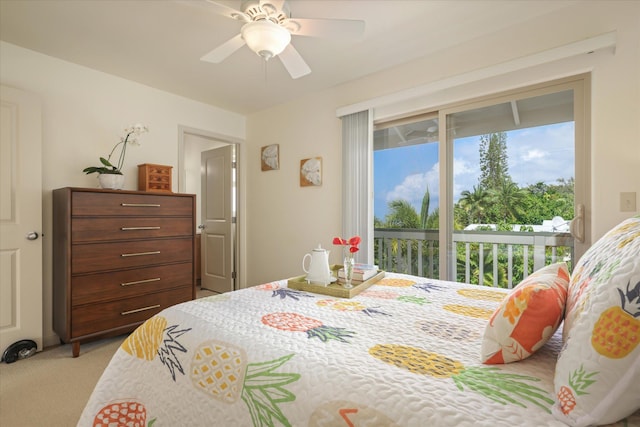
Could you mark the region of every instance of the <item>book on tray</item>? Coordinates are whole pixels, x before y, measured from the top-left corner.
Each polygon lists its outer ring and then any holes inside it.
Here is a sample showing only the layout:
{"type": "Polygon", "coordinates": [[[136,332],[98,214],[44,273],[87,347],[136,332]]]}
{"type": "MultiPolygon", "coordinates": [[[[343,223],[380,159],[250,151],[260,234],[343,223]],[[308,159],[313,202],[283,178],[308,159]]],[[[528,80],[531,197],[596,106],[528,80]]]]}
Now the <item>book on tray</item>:
{"type": "MultiPolygon", "coordinates": [[[[354,267],[352,277],[352,282],[356,283],[365,281],[376,275],[378,272],[377,266],[368,265],[362,264],[355,264],[354,267]]],[[[344,282],[345,272],[342,267],[338,272],[338,282],[344,282]]]]}

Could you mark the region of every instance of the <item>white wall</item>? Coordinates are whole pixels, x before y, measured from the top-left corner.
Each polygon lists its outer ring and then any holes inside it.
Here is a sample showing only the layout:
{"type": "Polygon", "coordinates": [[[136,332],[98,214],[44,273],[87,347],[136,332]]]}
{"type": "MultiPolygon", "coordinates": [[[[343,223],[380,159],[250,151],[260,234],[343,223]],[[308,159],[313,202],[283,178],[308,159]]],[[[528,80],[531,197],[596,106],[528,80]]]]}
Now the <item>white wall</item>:
{"type": "Polygon", "coordinates": [[[247,234],[246,283],[248,286],[305,273],[301,269],[303,255],[319,245],[332,250],[332,237],[341,235],[341,219],[341,122],[335,115],[336,102],[331,96],[320,95],[300,100],[294,104],[275,108],[251,118],[247,133],[245,172],[247,176],[247,234]],[[300,161],[312,157],[322,157],[322,185],[314,187],[301,187],[299,177],[300,161]],[[261,147],[279,143],[280,169],[262,172],[260,163],[261,147]]]}
{"type": "Polygon", "coordinates": [[[61,187],[97,187],[96,175],[85,176],[81,170],[88,166],[99,166],[99,156],[106,157],[122,135],[125,127],[137,122],[146,124],[151,130],[140,138],[141,145],[129,147],[123,169],[126,176],[125,189],[137,190],[137,164],[152,163],[173,166],[173,188],[177,193],[178,147],[178,126],[184,126],[242,139],[245,135],[245,117],[198,102],[164,92],[133,82],[24,49],[4,42],[0,42],[0,78],[3,84],[34,93],[42,99],[43,217],[44,248],[43,283],[43,309],[45,346],[59,342],[52,329],[52,266],[51,241],[46,237],[52,235],[51,190],[61,187]]]}
{"type": "MultiPolygon", "coordinates": [[[[341,234],[341,125],[335,114],[336,109],[442,80],[446,78],[503,63],[612,31],[618,32],[615,53],[604,52],[538,66],[534,69],[475,82],[475,91],[489,93],[510,89],[515,84],[523,86],[587,71],[592,71],[592,122],[591,130],[592,204],[586,209],[592,220],[591,233],[594,241],[631,213],[619,212],[619,192],[635,192],[640,199],[640,2],[594,1],[580,3],[552,14],[407,64],[374,74],[342,86],[249,116],[247,122],[248,186],[250,190],[247,227],[249,236],[247,285],[251,285],[302,274],[300,263],[303,255],[319,243],[330,247],[332,237],[341,234]],[[322,188],[300,188],[297,179],[298,160],[311,155],[323,156],[325,166],[325,179],[322,188]],[[280,171],[260,172],[259,146],[280,143],[281,167],[280,171]]],[[[452,90],[426,96],[417,104],[428,105],[440,96],[440,102],[459,100],[456,88],[452,90]]],[[[330,258],[331,262],[338,263],[335,249],[330,258]]]]}

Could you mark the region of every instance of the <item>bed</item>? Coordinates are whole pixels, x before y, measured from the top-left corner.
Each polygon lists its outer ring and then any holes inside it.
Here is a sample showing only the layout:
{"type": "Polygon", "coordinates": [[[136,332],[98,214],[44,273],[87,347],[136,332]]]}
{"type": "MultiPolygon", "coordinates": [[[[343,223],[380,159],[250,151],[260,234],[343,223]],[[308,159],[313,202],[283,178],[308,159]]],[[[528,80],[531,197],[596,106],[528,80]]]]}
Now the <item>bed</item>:
{"type": "Polygon", "coordinates": [[[543,348],[522,362],[498,365],[483,365],[479,358],[483,333],[488,319],[508,291],[390,273],[354,298],[344,299],[287,288],[286,279],[173,306],[146,322],[122,344],[103,374],[78,422],[80,426],[107,425],[116,418],[140,421],[134,425],[175,426],[265,426],[269,425],[316,426],[475,426],[480,425],[565,426],[552,415],[554,366],[562,341],[560,329],[543,348]]]}

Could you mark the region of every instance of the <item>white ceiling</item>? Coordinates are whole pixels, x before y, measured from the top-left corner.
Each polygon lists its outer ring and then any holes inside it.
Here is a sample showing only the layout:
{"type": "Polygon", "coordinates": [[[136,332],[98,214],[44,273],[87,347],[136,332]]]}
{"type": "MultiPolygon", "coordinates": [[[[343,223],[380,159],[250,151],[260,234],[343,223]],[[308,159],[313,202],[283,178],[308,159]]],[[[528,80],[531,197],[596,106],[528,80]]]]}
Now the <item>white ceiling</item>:
{"type": "MultiPolygon", "coordinates": [[[[242,114],[247,114],[289,101],[301,95],[335,86],[427,55],[571,5],[577,1],[511,0],[408,0],[289,0],[291,17],[357,19],[365,21],[365,35],[357,40],[335,40],[294,36],[291,42],[312,69],[312,74],[292,80],[279,60],[274,58],[265,65],[262,60],[245,46],[220,64],[201,62],[200,57],[240,32],[241,23],[214,13],[206,0],[0,0],[0,40],[39,52],[242,114]]],[[[220,0],[226,6],[240,8],[240,1],[220,0]]]]}

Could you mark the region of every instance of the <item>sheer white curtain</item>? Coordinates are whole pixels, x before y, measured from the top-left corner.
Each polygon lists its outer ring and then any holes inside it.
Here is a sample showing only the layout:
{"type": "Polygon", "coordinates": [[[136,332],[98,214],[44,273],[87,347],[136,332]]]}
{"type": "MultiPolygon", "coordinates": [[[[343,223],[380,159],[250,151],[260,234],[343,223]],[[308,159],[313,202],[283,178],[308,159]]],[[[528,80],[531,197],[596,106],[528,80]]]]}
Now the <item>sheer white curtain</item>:
{"type": "Polygon", "coordinates": [[[371,109],[341,117],[342,127],[343,186],[342,213],[343,213],[342,228],[343,237],[348,238],[358,234],[362,239],[360,250],[356,255],[356,262],[373,263],[373,208],[372,203],[373,181],[372,167],[373,151],[372,147],[373,135],[373,127],[371,109]]]}

